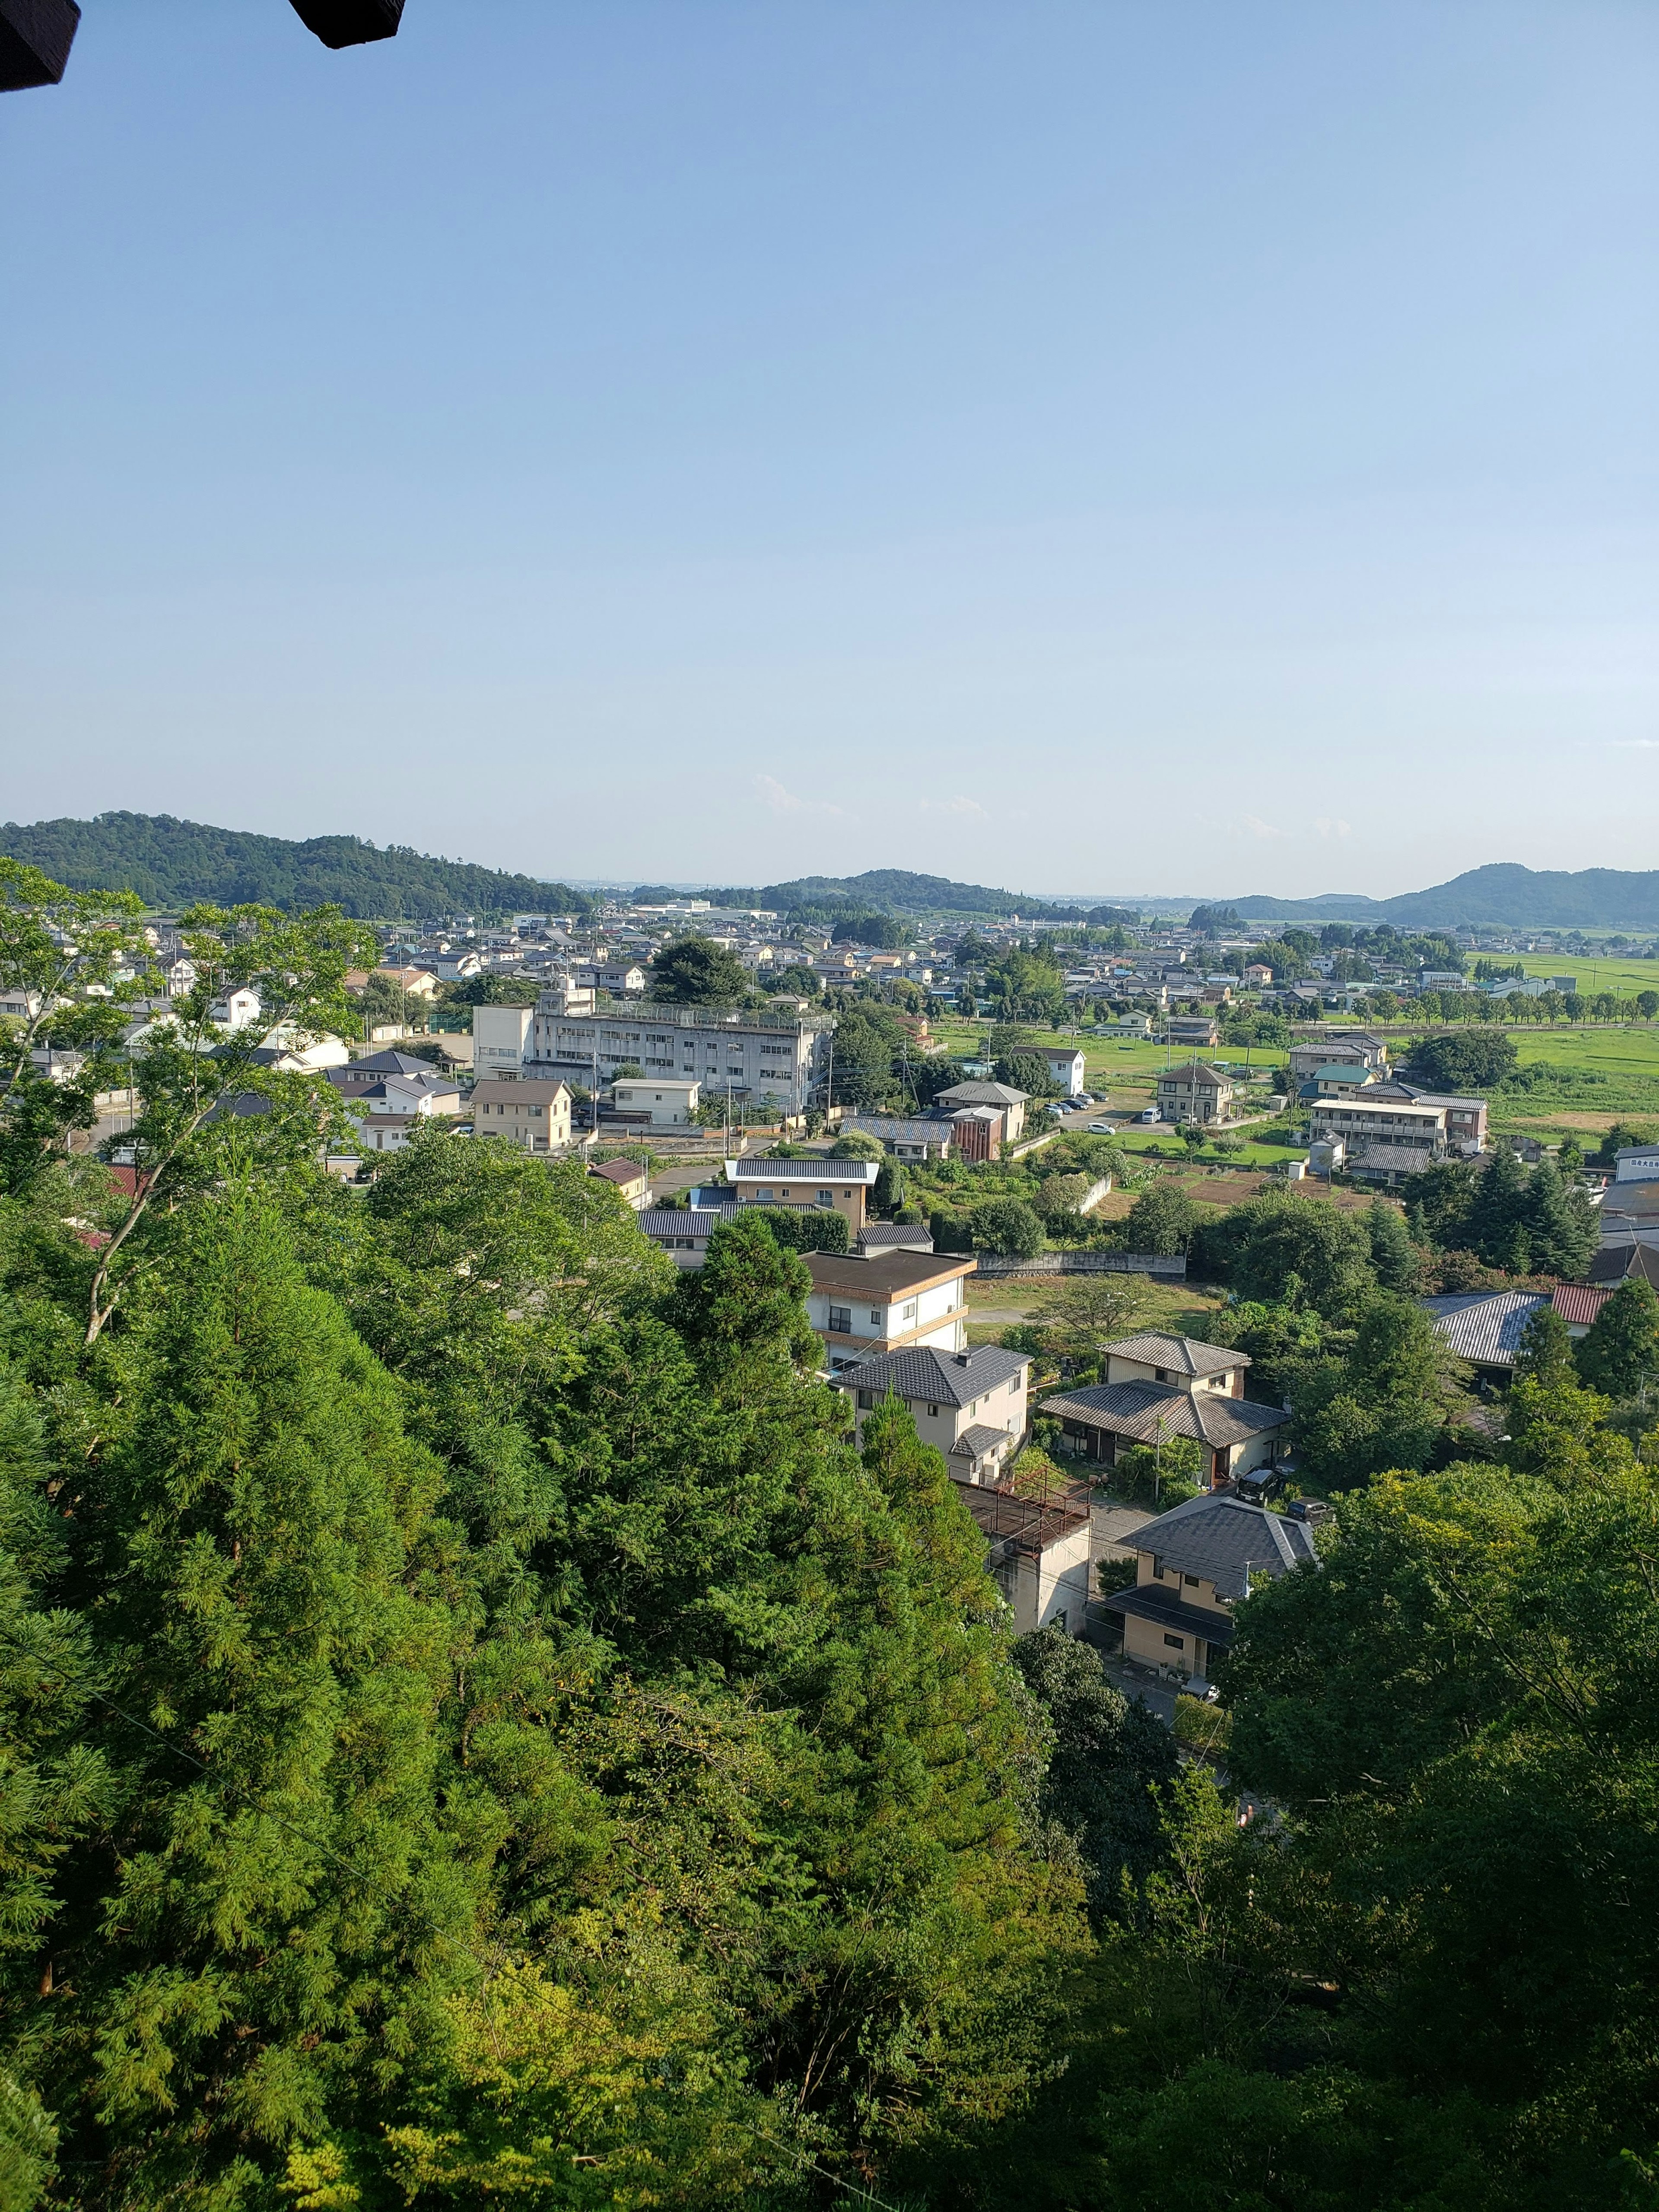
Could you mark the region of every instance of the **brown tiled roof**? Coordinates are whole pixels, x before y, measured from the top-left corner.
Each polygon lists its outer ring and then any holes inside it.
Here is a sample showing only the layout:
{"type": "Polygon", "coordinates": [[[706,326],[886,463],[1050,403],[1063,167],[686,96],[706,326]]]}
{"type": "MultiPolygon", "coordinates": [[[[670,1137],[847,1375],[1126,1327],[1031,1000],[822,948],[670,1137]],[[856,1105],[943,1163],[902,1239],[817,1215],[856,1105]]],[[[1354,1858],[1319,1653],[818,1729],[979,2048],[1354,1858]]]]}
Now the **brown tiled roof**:
{"type": "Polygon", "coordinates": [[[887,1249],[878,1251],[869,1257],[811,1251],[802,1254],[816,1289],[832,1294],[881,1304],[975,1272],[978,1263],[973,1256],[887,1249]]]}

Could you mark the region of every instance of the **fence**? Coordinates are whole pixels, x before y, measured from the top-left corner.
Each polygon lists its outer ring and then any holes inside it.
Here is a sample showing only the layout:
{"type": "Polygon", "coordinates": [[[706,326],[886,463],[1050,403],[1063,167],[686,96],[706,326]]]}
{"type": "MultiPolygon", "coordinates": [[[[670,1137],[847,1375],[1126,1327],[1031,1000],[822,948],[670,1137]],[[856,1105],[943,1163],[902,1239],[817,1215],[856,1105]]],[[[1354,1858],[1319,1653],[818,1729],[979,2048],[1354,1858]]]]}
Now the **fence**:
{"type": "Polygon", "coordinates": [[[1186,1255],[1155,1255],[1081,1250],[1045,1251],[1028,1259],[988,1254],[979,1255],[978,1273],[982,1276],[998,1277],[1115,1272],[1140,1273],[1166,1279],[1184,1280],[1187,1271],[1186,1255]]]}

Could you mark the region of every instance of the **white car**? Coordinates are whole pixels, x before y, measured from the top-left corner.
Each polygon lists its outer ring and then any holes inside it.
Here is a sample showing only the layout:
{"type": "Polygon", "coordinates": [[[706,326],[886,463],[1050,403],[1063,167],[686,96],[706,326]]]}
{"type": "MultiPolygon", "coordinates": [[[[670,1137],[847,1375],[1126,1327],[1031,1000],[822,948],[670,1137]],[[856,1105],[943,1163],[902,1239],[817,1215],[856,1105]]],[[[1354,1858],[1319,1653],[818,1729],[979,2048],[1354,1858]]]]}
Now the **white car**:
{"type": "Polygon", "coordinates": [[[1139,1113],[1135,1118],[1139,1124],[1146,1126],[1156,1125],[1159,1121],[1160,1116],[1158,1109],[1154,1107],[1149,1107],[1139,1113]]]}
{"type": "Polygon", "coordinates": [[[1091,1121],[1088,1126],[1090,1133],[1110,1134],[1115,1133],[1115,1125],[1109,1121],[1102,1119],[1091,1121]]]}

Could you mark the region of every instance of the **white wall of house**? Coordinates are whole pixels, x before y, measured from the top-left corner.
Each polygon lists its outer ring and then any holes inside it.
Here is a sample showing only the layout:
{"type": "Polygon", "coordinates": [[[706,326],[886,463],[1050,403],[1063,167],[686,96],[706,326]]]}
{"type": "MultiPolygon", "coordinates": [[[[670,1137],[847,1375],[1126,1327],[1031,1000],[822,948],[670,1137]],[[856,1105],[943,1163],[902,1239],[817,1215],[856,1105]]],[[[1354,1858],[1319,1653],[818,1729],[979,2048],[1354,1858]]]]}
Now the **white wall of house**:
{"type": "Polygon", "coordinates": [[[1043,1626],[1060,1625],[1073,1637],[1080,1633],[1090,1593],[1090,1528],[1086,1521],[1076,1529],[1043,1546],[1036,1557],[1018,1553],[996,1571],[995,1579],[1013,1611],[1016,1633],[1024,1634],[1043,1626]]]}
{"type": "Polygon", "coordinates": [[[533,1009],[512,1006],[479,1006],[473,1011],[473,1066],[481,1078],[502,1073],[519,1073],[525,1058],[534,1018],[533,1009]]]}
{"type": "MultiPolygon", "coordinates": [[[[951,1353],[966,1349],[965,1297],[961,1278],[888,1300],[871,1297],[860,1300],[842,1293],[814,1291],[808,1296],[807,1309],[811,1325],[823,1335],[866,1340],[870,1357],[899,1346],[928,1346],[951,1353]]],[[[842,1340],[834,1348],[844,1357],[850,1346],[842,1340]]]]}
{"type": "Polygon", "coordinates": [[[696,1081],[673,1081],[666,1079],[643,1080],[623,1079],[615,1082],[613,1094],[617,1112],[649,1115],[652,1127],[682,1127],[694,1125],[694,1117],[700,1094],[700,1084],[696,1081]]]}
{"type": "MultiPolygon", "coordinates": [[[[921,1439],[947,1453],[967,1428],[976,1425],[1001,1428],[1014,1437],[1022,1434],[1026,1425],[1028,1394],[1024,1379],[1030,1373],[1029,1368],[962,1407],[917,1399],[905,1399],[921,1439]]],[[[877,1403],[874,1394],[854,1390],[855,1434],[861,1443],[864,1419],[877,1403]],[[869,1407],[863,1403],[865,1396],[872,1399],[869,1407]]]]}

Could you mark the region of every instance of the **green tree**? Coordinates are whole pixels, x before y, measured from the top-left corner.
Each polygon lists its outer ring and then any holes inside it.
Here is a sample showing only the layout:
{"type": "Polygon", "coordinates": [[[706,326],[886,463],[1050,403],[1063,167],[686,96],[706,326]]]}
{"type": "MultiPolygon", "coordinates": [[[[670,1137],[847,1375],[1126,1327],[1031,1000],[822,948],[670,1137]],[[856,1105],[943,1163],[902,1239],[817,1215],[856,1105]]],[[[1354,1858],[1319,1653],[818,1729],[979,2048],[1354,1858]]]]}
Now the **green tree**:
{"type": "Polygon", "coordinates": [[[1410,1063],[1414,1076],[1435,1091],[1455,1095],[1482,1094],[1507,1082],[1516,1073],[1519,1057],[1514,1041],[1500,1030],[1427,1036],[1412,1047],[1410,1063]]]}
{"type": "Polygon", "coordinates": [[[1548,1386],[1571,1379],[1574,1370],[1574,1344],[1565,1322],[1551,1304],[1544,1304],[1534,1310],[1522,1330],[1515,1360],[1514,1373],[1516,1379],[1530,1379],[1548,1386]]]}
{"type": "Polygon", "coordinates": [[[690,933],[678,939],[658,953],[651,967],[649,996],[657,1000],[685,1005],[722,1005],[745,998],[751,981],[737,956],[704,934],[690,933]]]}
{"type": "Polygon", "coordinates": [[[1367,1211],[1366,1222],[1372,1270],[1380,1286],[1389,1291],[1409,1292],[1417,1290],[1421,1274],[1421,1258],[1409,1235],[1400,1211],[1386,1201],[1377,1198],[1367,1211]]]}
{"type": "Polygon", "coordinates": [[[1198,1214],[1193,1200],[1176,1184],[1162,1177],[1136,1198],[1122,1224],[1122,1248],[1127,1252],[1164,1256],[1185,1251],[1197,1227],[1198,1214]]]}
{"type": "Polygon", "coordinates": [[[1334,1488],[1346,1488],[1392,1469],[1420,1469],[1428,1464],[1457,1407],[1456,1364],[1427,1315],[1409,1298],[1376,1290],[1362,1304],[1352,1352],[1310,1369],[1293,1395],[1298,1459],[1308,1474],[1334,1488]]]}
{"type": "Polygon", "coordinates": [[[1038,1818],[1063,1834],[1076,1851],[1086,1882],[1091,1912],[1097,1925],[1125,1914],[1124,1877],[1138,1887],[1161,1857],[1157,1792],[1173,1779],[1178,1765],[1174,1738],[1139,1699],[1133,1705],[1107,1681],[1099,1656],[1089,1644],[1051,1626],[1022,1637],[1012,1647],[1014,1663],[1046,1718],[1053,1738],[1037,1798],[1038,1818]]]}
{"type": "Polygon", "coordinates": [[[1023,1200],[1016,1199],[993,1199],[982,1202],[972,1210],[972,1229],[975,1249],[1018,1258],[1030,1258],[1043,1249],[1043,1227],[1035,1210],[1023,1200]]]}
{"type": "Polygon", "coordinates": [[[1074,1229],[1079,1218],[1079,1208],[1091,1187],[1088,1176],[1079,1173],[1060,1173],[1043,1177],[1035,1200],[1036,1209],[1043,1220],[1052,1225],[1068,1224],[1074,1229]]]}
{"type": "Polygon", "coordinates": [[[435,1717],[447,1686],[454,1626],[441,1598],[416,1588],[436,1469],[403,1437],[396,1392],[325,1297],[306,1287],[281,1226],[247,1190],[233,1189],[180,1218],[167,1280],[134,1337],[126,1411],[112,1448],[94,1462],[70,1583],[94,1620],[100,1672],[112,1695],[88,1739],[121,1776],[118,1805],[102,1850],[81,1856],[68,1882],[58,1969],[81,1994],[52,2079],[72,2156],[94,2156],[129,2199],[240,2189],[280,2172],[287,2147],[325,2137],[335,2117],[386,2093],[422,2045],[445,2036],[441,1999],[466,1971],[477,1887],[441,1812],[445,1767],[435,1717]]]}
{"type": "Polygon", "coordinates": [[[1026,1051],[1014,1051],[999,1057],[995,1062],[995,1080],[1037,1097],[1057,1097],[1061,1087],[1051,1074],[1047,1062],[1039,1053],[1026,1051]]]}
{"type": "Polygon", "coordinates": [[[1194,1243],[1191,1263],[1202,1278],[1227,1283],[1241,1299],[1266,1303],[1277,1299],[1293,1276],[1308,1302],[1328,1319],[1347,1313],[1374,1285],[1368,1219],[1342,1212],[1318,1199],[1281,1189],[1231,1208],[1218,1220],[1206,1223],[1194,1243]]]}
{"type": "Polygon", "coordinates": [[[1659,1367],[1659,1295],[1644,1280],[1632,1277],[1618,1285],[1576,1348],[1577,1368],[1587,1384],[1611,1399],[1628,1399],[1644,1393],[1659,1367]]]}
{"type": "Polygon", "coordinates": [[[781,1250],[846,1253],[850,1249],[850,1233],[845,1216],[830,1210],[759,1206],[752,1210],[765,1224],[781,1250]]]}

